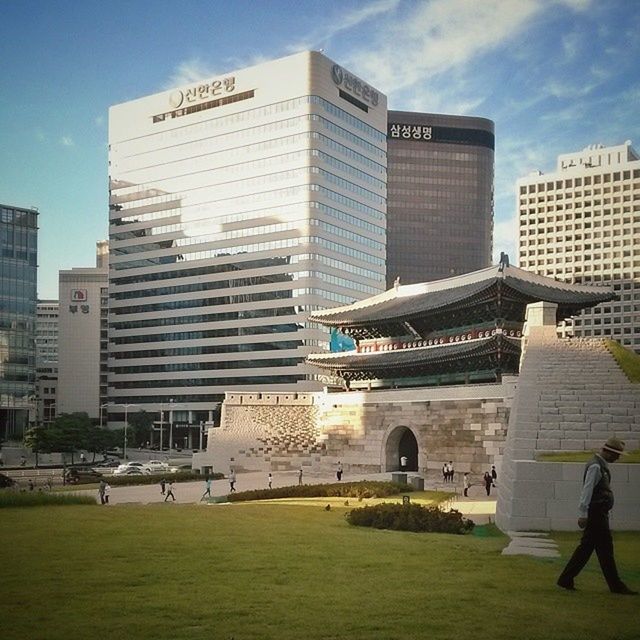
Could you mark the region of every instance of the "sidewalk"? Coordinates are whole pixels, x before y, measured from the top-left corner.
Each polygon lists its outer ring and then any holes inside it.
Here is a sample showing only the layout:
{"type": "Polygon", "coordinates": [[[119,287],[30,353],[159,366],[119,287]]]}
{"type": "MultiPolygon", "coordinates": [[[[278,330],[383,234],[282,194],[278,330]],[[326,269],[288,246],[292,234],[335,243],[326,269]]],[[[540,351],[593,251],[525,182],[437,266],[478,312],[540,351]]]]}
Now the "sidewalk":
{"type": "MultiPolygon", "coordinates": [[[[150,504],[163,502],[165,497],[161,493],[158,476],[158,484],[120,487],[113,486],[111,490],[110,503],[115,504],[150,504]]],[[[478,524],[484,524],[495,519],[495,499],[487,498],[483,491],[483,496],[465,498],[457,497],[450,503],[450,508],[469,516],[478,524]]],[[[205,488],[204,480],[174,484],[175,503],[186,504],[199,503],[205,488]]],[[[267,488],[267,475],[262,472],[237,473],[236,491],[243,491],[267,488]]],[[[298,484],[298,471],[276,472],[273,476],[273,488],[298,484]]],[[[343,482],[360,481],[364,480],[391,481],[391,473],[375,474],[349,475],[343,478],[343,482]]],[[[212,480],[211,496],[226,496],[229,491],[228,479],[212,480]]],[[[336,482],[335,475],[304,475],[304,484],[319,484],[336,482]]],[[[435,486],[425,486],[425,489],[455,490],[455,485],[435,486]]],[[[79,494],[97,496],[97,490],[78,490],[79,494]]],[[[166,474],[165,479],[169,479],[171,474],[166,474]]]]}

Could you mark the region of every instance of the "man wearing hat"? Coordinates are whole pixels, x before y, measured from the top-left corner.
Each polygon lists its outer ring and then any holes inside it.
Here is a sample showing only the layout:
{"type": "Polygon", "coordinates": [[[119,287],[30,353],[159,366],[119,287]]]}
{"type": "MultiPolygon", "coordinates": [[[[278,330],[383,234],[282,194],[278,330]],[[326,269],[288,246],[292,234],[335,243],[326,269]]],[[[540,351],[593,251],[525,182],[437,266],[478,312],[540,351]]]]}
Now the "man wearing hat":
{"type": "Polygon", "coordinates": [[[607,440],[599,454],[595,454],[585,467],[582,492],[579,505],[578,526],[585,531],[578,546],[557,581],[557,585],[568,590],[575,590],[574,579],[584,567],[595,550],[606,581],[612,593],[624,595],[635,595],[639,593],[628,588],[620,579],[615,562],[612,536],[609,526],[609,513],[614,503],[613,493],[610,487],[611,476],[608,464],[616,461],[623,454],[625,443],[616,437],[612,437],[607,440]]]}

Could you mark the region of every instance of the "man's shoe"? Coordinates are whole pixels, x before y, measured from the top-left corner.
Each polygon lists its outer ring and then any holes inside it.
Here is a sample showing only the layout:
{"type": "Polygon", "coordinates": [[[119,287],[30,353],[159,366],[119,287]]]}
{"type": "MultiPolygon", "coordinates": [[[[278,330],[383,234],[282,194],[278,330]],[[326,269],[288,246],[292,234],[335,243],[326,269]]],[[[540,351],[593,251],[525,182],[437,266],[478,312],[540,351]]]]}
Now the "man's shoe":
{"type": "Polygon", "coordinates": [[[622,595],[639,595],[639,593],[640,592],[629,589],[626,585],[621,585],[621,586],[611,590],[612,593],[622,595]]]}
{"type": "Polygon", "coordinates": [[[558,580],[556,584],[560,587],[567,590],[572,591],[576,591],[576,589],[573,583],[573,582],[558,580]]]}

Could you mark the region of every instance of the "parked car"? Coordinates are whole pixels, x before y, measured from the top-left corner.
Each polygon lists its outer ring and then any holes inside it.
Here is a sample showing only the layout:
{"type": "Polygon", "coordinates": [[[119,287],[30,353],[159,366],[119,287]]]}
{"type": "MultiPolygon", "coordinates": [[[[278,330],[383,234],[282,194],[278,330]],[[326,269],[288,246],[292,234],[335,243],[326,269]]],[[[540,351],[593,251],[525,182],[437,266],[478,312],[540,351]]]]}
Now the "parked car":
{"type": "Polygon", "coordinates": [[[111,468],[118,467],[120,464],[119,460],[113,459],[109,459],[111,460],[104,460],[94,465],[96,467],[107,468],[111,468]]]}
{"type": "Polygon", "coordinates": [[[145,469],[149,471],[149,473],[166,473],[169,469],[169,465],[163,461],[157,460],[149,460],[145,465],[145,469]]]}
{"type": "Polygon", "coordinates": [[[65,482],[71,484],[76,484],[98,482],[103,478],[102,474],[90,468],[75,468],[75,467],[67,470],[65,474],[65,482]]]}
{"type": "Polygon", "coordinates": [[[183,464],[174,465],[168,468],[170,473],[175,473],[188,471],[192,471],[192,464],[190,463],[185,463],[183,464]]]}
{"type": "Polygon", "coordinates": [[[114,471],[114,475],[129,475],[132,473],[138,473],[145,475],[150,473],[142,462],[128,462],[118,466],[114,471]]]}

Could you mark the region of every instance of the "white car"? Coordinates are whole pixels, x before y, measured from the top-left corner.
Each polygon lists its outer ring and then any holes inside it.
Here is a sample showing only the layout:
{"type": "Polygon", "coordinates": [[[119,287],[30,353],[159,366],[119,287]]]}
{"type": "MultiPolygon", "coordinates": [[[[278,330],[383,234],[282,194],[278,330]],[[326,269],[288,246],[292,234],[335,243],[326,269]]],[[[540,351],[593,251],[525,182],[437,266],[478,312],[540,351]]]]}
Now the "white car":
{"type": "Polygon", "coordinates": [[[150,472],[143,463],[139,462],[129,462],[120,465],[114,470],[114,475],[130,475],[135,474],[148,475],[150,472]]]}
{"type": "Polygon", "coordinates": [[[167,463],[157,460],[149,460],[143,467],[150,473],[165,473],[169,471],[169,466],[167,463]]]}

